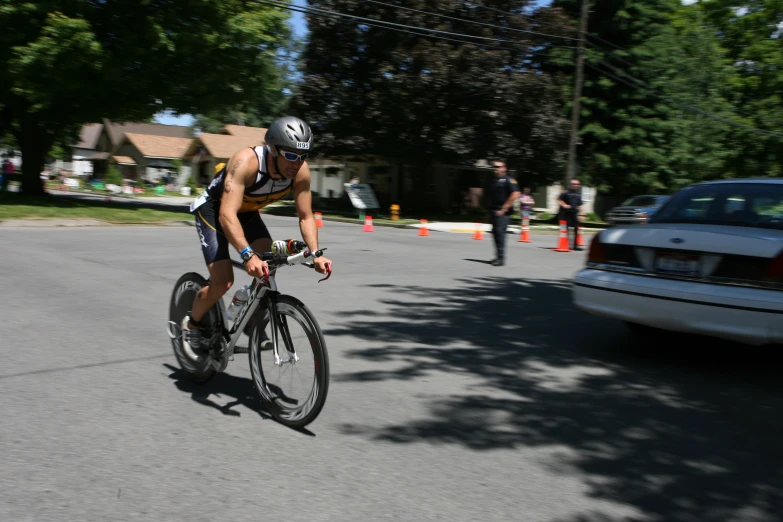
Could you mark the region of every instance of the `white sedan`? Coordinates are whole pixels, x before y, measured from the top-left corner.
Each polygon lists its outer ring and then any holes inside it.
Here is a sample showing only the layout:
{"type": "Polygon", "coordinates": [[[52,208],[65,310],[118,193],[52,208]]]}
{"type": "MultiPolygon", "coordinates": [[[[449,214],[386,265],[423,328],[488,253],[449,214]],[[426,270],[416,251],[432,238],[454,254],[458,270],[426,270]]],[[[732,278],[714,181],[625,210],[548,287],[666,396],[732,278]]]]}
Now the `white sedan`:
{"type": "Polygon", "coordinates": [[[783,178],[728,180],[701,183],[684,188],[673,196],[646,225],[624,226],[604,230],[595,236],[590,246],[586,266],[575,275],[572,289],[574,305],[580,310],[590,314],[622,320],[635,331],[650,327],[671,331],[707,335],[754,345],[783,344],[783,178]]]}

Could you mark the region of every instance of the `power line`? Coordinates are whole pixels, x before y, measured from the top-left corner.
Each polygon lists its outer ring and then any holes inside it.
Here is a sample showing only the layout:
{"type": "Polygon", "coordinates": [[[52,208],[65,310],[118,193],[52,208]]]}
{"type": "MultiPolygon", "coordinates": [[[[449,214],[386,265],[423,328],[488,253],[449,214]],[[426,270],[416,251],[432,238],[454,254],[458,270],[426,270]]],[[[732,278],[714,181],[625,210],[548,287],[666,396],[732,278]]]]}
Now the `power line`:
{"type": "MultiPolygon", "coordinates": [[[[486,6],[481,4],[473,4],[469,2],[470,5],[487,10],[524,19],[530,22],[554,27],[579,33],[580,29],[574,27],[543,21],[531,16],[486,6]]],[[[587,33],[584,35],[586,39],[594,39],[643,60],[649,60],[649,58],[640,55],[632,50],[623,47],[592,34],[587,33]]],[[[592,42],[587,41],[588,44],[599,50],[608,54],[608,51],[592,42]]],[[[621,57],[614,55],[609,55],[620,60],[631,66],[636,65],[621,57]]]]}
{"type": "Polygon", "coordinates": [[[496,8],[491,7],[480,4],[475,4],[471,2],[466,2],[470,5],[487,10],[492,11],[499,13],[518,17],[530,20],[535,23],[569,30],[571,31],[578,32],[579,29],[570,26],[566,26],[549,22],[544,21],[533,17],[521,14],[503,10],[496,8]]]}
{"type": "Polygon", "coordinates": [[[520,29],[485,23],[452,16],[399,6],[376,0],[363,0],[366,2],[385,6],[397,9],[419,13],[437,17],[447,19],[489,27],[515,32],[525,33],[552,38],[557,38],[575,41],[580,40],[577,38],[555,35],[520,29]]]}
{"type": "MultiPolygon", "coordinates": [[[[626,75],[637,83],[636,85],[591,63],[586,63],[587,66],[606,76],[635,89],[645,91],[645,94],[655,97],[672,106],[685,110],[698,113],[712,119],[753,133],[765,135],[781,139],[783,139],[783,134],[754,127],[737,122],[733,120],[716,115],[693,106],[692,105],[674,101],[667,97],[654,92],[651,88],[646,86],[646,84],[622,71],[621,73],[626,75]]],[[[600,63],[616,71],[618,70],[611,65],[602,61],[600,63]]]]}
{"type": "MultiPolygon", "coordinates": [[[[390,22],[351,15],[334,11],[305,7],[287,5],[275,0],[250,0],[254,3],[271,6],[295,12],[334,19],[346,18],[362,20],[360,24],[423,37],[456,42],[494,50],[504,50],[531,53],[523,48],[520,44],[506,40],[495,38],[475,36],[461,33],[454,33],[390,22]],[[509,44],[516,47],[507,47],[487,44],[465,40],[435,36],[429,33],[447,34],[467,38],[475,38],[509,44]],[[398,29],[403,27],[408,29],[398,29]]],[[[531,43],[528,47],[541,47],[552,48],[575,49],[575,47],[569,46],[545,45],[531,43]]]]}
{"type": "MultiPolygon", "coordinates": [[[[332,18],[346,18],[358,20],[362,20],[361,24],[433,39],[445,40],[489,49],[530,52],[517,47],[494,46],[476,42],[436,36],[428,33],[449,34],[449,35],[508,43],[514,45],[516,43],[494,38],[480,37],[459,33],[454,33],[360,17],[339,12],[308,7],[291,6],[274,0],[250,0],[254,3],[271,6],[311,15],[332,18]]],[[[614,67],[610,64],[601,60],[600,63],[631,78],[637,85],[631,83],[588,62],[587,66],[606,76],[637,90],[644,90],[648,94],[656,97],[676,107],[698,113],[718,121],[752,132],[783,139],[783,134],[773,132],[739,123],[713,114],[693,106],[673,101],[666,97],[657,93],[643,82],[614,67]]],[[[514,13],[510,13],[492,8],[486,8],[508,14],[525,17],[514,13]]],[[[559,47],[561,46],[546,46],[550,47],[559,47]]],[[[574,47],[562,47],[572,49],[574,47]]]]}
{"type": "MultiPolygon", "coordinates": [[[[632,79],[637,85],[629,83],[588,63],[591,68],[631,87],[637,89],[643,88],[646,92],[678,108],[698,113],[720,122],[755,133],[779,138],[783,138],[782,134],[743,124],[708,112],[691,105],[672,101],[668,98],[653,91],[648,85],[623,71],[618,71],[632,79]]],[[[540,21],[532,17],[478,4],[471,4],[488,10],[537,22],[565,29],[576,30],[584,34],[584,38],[593,38],[613,47],[618,50],[623,51],[642,60],[649,61],[653,59],[639,55],[634,51],[620,46],[594,35],[590,35],[584,30],[579,30],[565,26],[540,21]]],[[[612,53],[591,42],[587,42],[597,50],[612,58],[619,60],[632,67],[638,65],[612,53]]],[[[615,71],[619,70],[602,60],[600,62],[615,71]]],[[[703,79],[700,83],[705,83],[703,79]]]]}
{"type": "MultiPolygon", "coordinates": [[[[452,36],[458,36],[488,41],[500,41],[505,43],[507,41],[494,38],[477,36],[438,30],[434,29],[428,29],[392,22],[357,16],[339,12],[310,7],[304,8],[309,13],[318,13],[358,20],[365,24],[377,23],[394,27],[398,27],[410,30],[412,29],[421,30],[437,34],[442,34],[452,36]]],[[[256,3],[271,5],[291,10],[291,6],[272,0],[252,0],[256,3]]]]}

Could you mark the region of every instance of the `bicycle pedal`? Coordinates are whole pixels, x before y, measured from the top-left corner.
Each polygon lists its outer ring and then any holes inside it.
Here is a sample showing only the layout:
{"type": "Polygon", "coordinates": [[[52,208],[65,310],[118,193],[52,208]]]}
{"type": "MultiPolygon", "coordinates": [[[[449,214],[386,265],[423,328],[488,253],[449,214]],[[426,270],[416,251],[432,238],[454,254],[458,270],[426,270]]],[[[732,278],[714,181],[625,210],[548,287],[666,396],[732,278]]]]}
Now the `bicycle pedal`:
{"type": "Polygon", "coordinates": [[[237,354],[242,354],[250,352],[248,348],[249,347],[236,345],[234,348],[234,353],[237,354]]]}

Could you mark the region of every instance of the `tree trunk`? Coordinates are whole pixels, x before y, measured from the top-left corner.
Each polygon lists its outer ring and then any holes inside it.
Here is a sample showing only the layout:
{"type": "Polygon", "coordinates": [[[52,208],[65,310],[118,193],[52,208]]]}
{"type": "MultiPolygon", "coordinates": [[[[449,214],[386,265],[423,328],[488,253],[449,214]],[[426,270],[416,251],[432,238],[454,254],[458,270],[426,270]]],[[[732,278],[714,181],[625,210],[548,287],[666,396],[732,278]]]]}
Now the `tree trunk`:
{"type": "Polygon", "coordinates": [[[46,154],[51,148],[54,141],[52,136],[36,118],[26,115],[22,121],[21,129],[16,136],[22,155],[22,194],[26,196],[43,196],[47,194],[40,176],[44,168],[46,154]]]}

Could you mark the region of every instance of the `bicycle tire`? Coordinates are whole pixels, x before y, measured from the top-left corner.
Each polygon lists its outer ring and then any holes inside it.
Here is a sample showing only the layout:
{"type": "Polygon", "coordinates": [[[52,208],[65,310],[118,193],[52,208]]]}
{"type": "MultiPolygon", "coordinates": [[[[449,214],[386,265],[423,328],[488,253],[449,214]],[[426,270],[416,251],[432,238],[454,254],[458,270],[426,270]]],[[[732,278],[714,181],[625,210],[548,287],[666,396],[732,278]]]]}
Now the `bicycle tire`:
{"type": "MultiPolygon", "coordinates": [[[[197,273],[189,272],[180,277],[174,286],[172,293],[170,304],[169,321],[176,325],[180,325],[186,314],[190,313],[196,292],[207,285],[207,280],[197,273]]],[[[176,358],[181,369],[186,372],[190,380],[199,383],[204,383],[213,377],[217,370],[212,366],[210,357],[205,353],[200,359],[194,360],[185,353],[180,338],[172,337],[172,347],[176,358]]],[[[217,306],[213,306],[202,320],[204,327],[204,342],[208,342],[212,335],[211,332],[220,330],[215,326],[221,324],[221,311],[217,306]]]]}
{"type": "Polygon", "coordinates": [[[330,376],[328,353],[323,335],[319,325],[311,311],[299,299],[286,295],[279,295],[274,299],[278,315],[283,314],[296,320],[306,333],[312,349],[315,367],[315,384],[307,400],[299,408],[291,408],[283,406],[268,389],[260,360],[263,352],[269,355],[269,351],[260,350],[260,336],[265,320],[269,316],[268,309],[257,315],[257,320],[249,344],[249,362],[252,379],[257,392],[271,415],[280,423],[293,428],[301,428],[313,422],[319,415],[325,403],[328,392],[330,376]]]}

